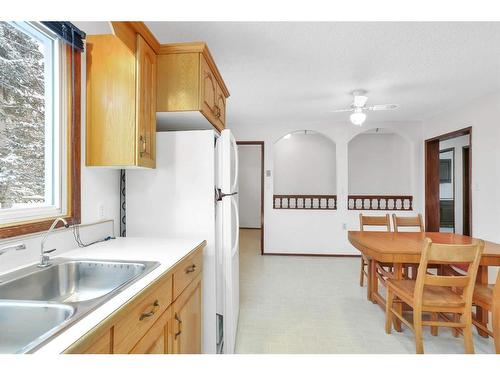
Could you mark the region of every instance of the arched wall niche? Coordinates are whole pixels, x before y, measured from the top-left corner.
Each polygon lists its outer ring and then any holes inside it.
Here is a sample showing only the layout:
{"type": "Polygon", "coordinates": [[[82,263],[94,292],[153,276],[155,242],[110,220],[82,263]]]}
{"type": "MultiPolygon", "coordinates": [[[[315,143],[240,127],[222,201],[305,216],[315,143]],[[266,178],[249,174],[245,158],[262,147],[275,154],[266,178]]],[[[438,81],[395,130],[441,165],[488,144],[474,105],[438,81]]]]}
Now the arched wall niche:
{"type": "Polygon", "coordinates": [[[289,194],[304,195],[325,194],[336,194],[336,147],[334,142],[326,136],[318,132],[309,130],[301,130],[284,135],[275,142],[273,149],[274,173],[274,194],[286,195],[289,194]]]}
{"type": "Polygon", "coordinates": [[[412,197],[412,159],[413,147],[411,142],[406,138],[390,129],[376,128],[356,135],[348,142],[348,194],[350,198],[355,196],[360,197],[365,196],[386,197],[382,199],[377,198],[356,201],[349,198],[349,209],[384,209],[407,210],[412,209],[412,199],[406,198],[397,199],[394,197],[412,197]]]}

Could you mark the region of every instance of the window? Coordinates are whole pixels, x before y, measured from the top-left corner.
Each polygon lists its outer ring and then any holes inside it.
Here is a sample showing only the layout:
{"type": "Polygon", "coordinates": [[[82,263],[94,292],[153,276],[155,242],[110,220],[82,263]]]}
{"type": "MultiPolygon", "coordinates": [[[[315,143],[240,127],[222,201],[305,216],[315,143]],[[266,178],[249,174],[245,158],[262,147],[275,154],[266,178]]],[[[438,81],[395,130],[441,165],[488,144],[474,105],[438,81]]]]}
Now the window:
{"type": "MultiPolygon", "coordinates": [[[[74,85],[70,71],[75,58],[70,47],[60,41],[57,35],[39,23],[21,22],[0,22],[0,229],[6,226],[44,220],[58,216],[71,217],[75,208],[72,195],[79,192],[79,188],[74,189],[75,184],[79,184],[79,169],[76,175],[73,170],[76,166],[73,159],[75,153],[79,156],[79,142],[67,142],[80,137],[74,122],[69,115],[74,108],[70,103],[76,103],[69,99],[73,91],[68,89],[74,85]]],[[[25,230],[21,233],[31,232],[35,230],[25,230]]]]}

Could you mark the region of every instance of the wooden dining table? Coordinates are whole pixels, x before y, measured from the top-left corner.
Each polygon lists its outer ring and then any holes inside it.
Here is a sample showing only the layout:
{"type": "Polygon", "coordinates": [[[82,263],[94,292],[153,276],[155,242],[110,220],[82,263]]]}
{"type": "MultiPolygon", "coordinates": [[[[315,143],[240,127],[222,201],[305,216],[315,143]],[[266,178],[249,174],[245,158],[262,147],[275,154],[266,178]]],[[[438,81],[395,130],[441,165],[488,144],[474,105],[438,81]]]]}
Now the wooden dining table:
{"type": "MultiPolygon", "coordinates": [[[[429,237],[434,243],[449,244],[469,244],[476,239],[471,237],[452,233],[422,232],[389,232],[367,231],[348,231],[348,241],[368,259],[368,278],[367,299],[377,304],[385,310],[385,299],[379,292],[379,288],[377,272],[377,263],[393,263],[392,279],[403,279],[403,265],[408,264],[419,264],[424,238],[429,237]]],[[[488,266],[500,266],[500,244],[485,241],[485,247],[481,259],[476,282],[482,284],[488,284],[488,266]]],[[[486,326],[488,321],[488,312],[477,306],[476,313],[476,320],[486,326]]],[[[487,333],[478,329],[480,335],[486,337],[487,333]]],[[[400,324],[395,329],[400,330],[400,324]]]]}

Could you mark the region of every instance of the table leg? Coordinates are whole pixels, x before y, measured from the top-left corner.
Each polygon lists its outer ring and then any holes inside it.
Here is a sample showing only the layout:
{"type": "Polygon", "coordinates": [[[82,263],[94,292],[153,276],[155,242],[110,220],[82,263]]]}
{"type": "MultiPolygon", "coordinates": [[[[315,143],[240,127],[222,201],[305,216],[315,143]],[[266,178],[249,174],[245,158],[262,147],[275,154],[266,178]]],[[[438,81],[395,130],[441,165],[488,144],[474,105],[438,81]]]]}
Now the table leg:
{"type": "Polygon", "coordinates": [[[370,294],[369,298],[372,303],[376,304],[377,302],[375,298],[374,299],[374,294],[378,294],[378,281],[376,267],[376,261],[370,259],[369,265],[369,269],[370,289],[370,294]]]}
{"type": "MultiPolygon", "coordinates": [[[[404,264],[398,263],[394,263],[393,272],[393,276],[395,280],[401,280],[403,277],[402,273],[403,265],[404,264]]],[[[401,326],[401,322],[399,319],[395,319],[394,323],[394,327],[396,331],[401,332],[402,330],[401,326]]],[[[402,315],[403,313],[403,303],[396,303],[394,307],[399,314],[402,315]]]]}
{"type": "MultiPolygon", "coordinates": [[[[476,281],[476,283],[484,284],[488,284],[488,266],[479,266],[476,281]]],[[[476,305],[476,320],[485,326],[487,326],[488,322],[488,311],[476,305]]],[[[478,327],[477,326],[477,331],[480,336],[484,337],[488,337],[488,333],[478,327]]]]}
{"type": "Polygon", "coordinates": [[[370,301],[372,300],[372,296],[371,292],[372,288],[371,271],[371,267],[372,261],[370,258],[366,258],[367,264],[366,268],[367,272],[367,300],[370,301]]]}

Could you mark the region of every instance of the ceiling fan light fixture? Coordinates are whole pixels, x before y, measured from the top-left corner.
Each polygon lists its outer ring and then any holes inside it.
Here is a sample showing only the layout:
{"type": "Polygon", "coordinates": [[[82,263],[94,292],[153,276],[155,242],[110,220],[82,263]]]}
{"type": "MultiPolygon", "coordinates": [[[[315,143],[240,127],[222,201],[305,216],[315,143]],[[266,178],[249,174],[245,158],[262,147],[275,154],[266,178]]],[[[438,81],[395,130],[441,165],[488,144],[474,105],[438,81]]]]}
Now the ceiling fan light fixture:
{"type": "Polygon", "coordinates": [[[360,126],[364,123],[366,119],[366,115],[365,113],[358,109],[357,109],[350,115],[350,119],[351,123],[357,126],[360,126]]]}
{"type": "Polygon", "coordinates": [[[368,98],[367,96],[363,95],[355,95],[353,101],[354,106],[357,107],[364,107],[367,102],[368,98]]]}

